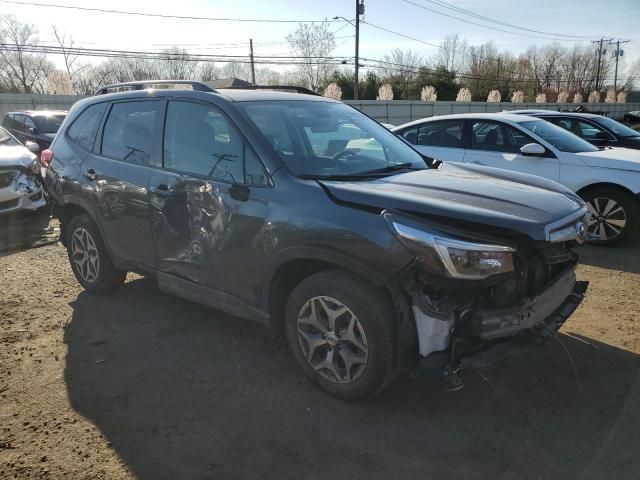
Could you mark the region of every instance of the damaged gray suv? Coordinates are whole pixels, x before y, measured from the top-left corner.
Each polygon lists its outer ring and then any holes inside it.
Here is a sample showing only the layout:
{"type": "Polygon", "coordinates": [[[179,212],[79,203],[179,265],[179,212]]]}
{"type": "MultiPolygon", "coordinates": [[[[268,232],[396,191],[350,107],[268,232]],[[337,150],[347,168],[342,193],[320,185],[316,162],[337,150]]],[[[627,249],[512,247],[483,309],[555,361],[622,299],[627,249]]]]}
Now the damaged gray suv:
{"type": "Polygon", "coordinates": [[[586,286],[575,279],[577,256],[571,248],[583,241],[588,213],[582,200],[565,187],[542,178],[478,166],[446,164],[420,155],[407,143],[353,107],[294,87],[215,89],[198,82],[163,81],[122,84],[102,88],[95,96],[75,103],[51,147],[42,154],[47,186],[61,222],[61,236],[76,278],[88,292],[103,293],[122,285],[129,270],[153,278],[161,290],[264,324],[286,338],[297,365],[324,390],[347,400],[371,396],[387,386],[400,369],[415,367],[423,359],[439,358],[451,389],[459,386],[464,365],[488,365],[553,335],[582,300],[586,286]]]}

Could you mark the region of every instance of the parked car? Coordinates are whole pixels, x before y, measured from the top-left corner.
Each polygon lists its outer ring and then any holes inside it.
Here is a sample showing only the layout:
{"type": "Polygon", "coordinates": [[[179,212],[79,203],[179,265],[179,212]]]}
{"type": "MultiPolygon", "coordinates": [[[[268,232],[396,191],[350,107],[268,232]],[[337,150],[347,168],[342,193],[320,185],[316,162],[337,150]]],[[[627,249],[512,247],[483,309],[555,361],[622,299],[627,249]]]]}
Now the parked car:
{"type": "Polygon", "coordinates": [[[31,150],[37,150],[37,144],[29,144],[30,149],[23,145],[5,129],[0,126],[0,217],[10,214],[28,214],[36,212],[46,207],[47,203],[40,179],[40,166],[35,155],[31,150]]]}
{"type": "Polygon", "coordinates": [[[460,368],[500,348],[540,341],[553,334],[581,301],[586,286],[575,279],[576,255],[571,248],[584,239],[588,210],[579,197],[561,185],[542,178],[478,166],[442,164],[425,157],[375,121],[346,104],[316,95],[254,89],[212,89],[198,82],[163,82],[112,85],[75,104],[51,147],[41,157],[48,166],[45,178],[61,222],[61,238],[77,281],[90,293],[105,293],[123,284],[127,270],[155,278],[160,289],[270,326],[275,333],[285,337],[299,367],[324,390],[344,399],[368,397],[384,388],[400,368],[413,367],[419,359],[445,349],[447,379],[459,387],[460,368]],[[193,89],[146,89],[159,85],[191,85],[193,89]]]}
{"type": "Polygon", "coordinates": [[[392,130],[404,138],[423,154],[446,161],[488,166],[536,175],[559,182],[578,194],[585,200],[592,215],[588,225],[588,233],[591,241],[605,245],[617,244],[632,240],[640,224],[640,153],[634,150],[623,148],[600,149],[564,129],[535,117],[508,113],[480,114],[445,115],[416,121],[398,127],[392,130]]]}
{"type": "Polygon", "coordinates": [[[67,111],[20,111],[7,113],[3,119],[2,126],[9,131],[20,141],[24,143],[28,141],[37,143],[41,152],[49,147],[55,135],[67,114],[67,111]]]}
{"type": "Polygon", "coordinates": [[[631,124],[639,124],[640,122],[640,111],[636,110],[637,111],[631,111],[625,114],[623,118],[625,122],[627,122],[631,124]]]}
{"type": "Polygon", "coordinates": [[[640,149],[640,133],[613,119],[605,116],[583,113],[520,110],[509,112],[516,114],[522,114],[539,118],[548,121],[573,133],[583,139],[596,146],[609,147],[622,147],[634,149],[640,149]]]}

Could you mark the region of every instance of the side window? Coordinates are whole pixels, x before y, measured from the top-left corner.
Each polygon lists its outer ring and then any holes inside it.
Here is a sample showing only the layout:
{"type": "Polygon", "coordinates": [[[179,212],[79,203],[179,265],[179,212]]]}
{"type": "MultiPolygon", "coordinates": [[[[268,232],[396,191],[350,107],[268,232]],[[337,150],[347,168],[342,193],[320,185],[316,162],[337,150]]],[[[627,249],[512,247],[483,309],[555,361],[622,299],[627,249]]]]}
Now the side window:
{"type": "Polygon", "coordinates": [[[419,127],[416,144],[429,146],[455,148],[463,148],[462,138],[463,124],[462,120],[453,120],[451,121],[436,121],[425,124],[419,127]]]}
{"type": "Polygon", "coordinates": [[[2,126],[3,127],[8,129],[12,128],[13,125],[12,116],[7,114],[3,119],[2,126]]]}
{"type": "Polygon", "coordinates": [[[24,119],[24,123],[25,131],[29,132],[29,129],[35,129],[36,127],[34,122],[32,118],[27,116],[25,116],[24,119]]]}
{"type": "Polygon", "coordinates": [[[477,121],[472,124],[472,148],[477,150],[498,151],[506,151],[506,145],[507,143],[503,129],[503,125],[495,122],[477,121]]]}
{"type": "Polygon", "coordinates": [[[14,118],[13,124],[13,128],[18,131],[23,131],[24,129],[24,116],[22,115],[15,115],[14,118]]]}
{"type": "Polygon", "coordinates": [[[140,165],[151,166],[161,166],[161,161],[153,156],[155,131],[160,127],[162,103],[158,101],[138,101],[136,102],[126,102],[113,104],[104,127],[101,152],[104,156],[140,165]]]}
{"type": "Polygon", "coordinates": [[[419,127],[415,127],[409,128],[405,130],[402,134],[402,135],[409,143],[413,144],[417,144],[418,133],[419,127]]]}
{"type": "Polygon", "coordinates": [[[221,112],[213,106],[189,102],[173,101],[169,103],[166,117],[164,137],[164,164],[166,168],[208,177],[221,181],[254,185],[269,185],[268,178],[262,165],[250,148],[246,145],[240,134],[221,112]]]}
{"type": "Polygon", "coordinates": [[[581,120],[576,119],[572,122],[576,124],[576,131],[579,131],[578,136],[579,136],[587,140],[601,140],[614,139],[614,137],[610,134],[598,126],[581,120]]]}
{"type": "Polygon", "coordinates": [[[98,103],[90,106],[81,113],[74,121],[68,130],[67,134],[71,140],[86,150],[92,150],[101,120],[107,105],[106,103],[98,103]]]}

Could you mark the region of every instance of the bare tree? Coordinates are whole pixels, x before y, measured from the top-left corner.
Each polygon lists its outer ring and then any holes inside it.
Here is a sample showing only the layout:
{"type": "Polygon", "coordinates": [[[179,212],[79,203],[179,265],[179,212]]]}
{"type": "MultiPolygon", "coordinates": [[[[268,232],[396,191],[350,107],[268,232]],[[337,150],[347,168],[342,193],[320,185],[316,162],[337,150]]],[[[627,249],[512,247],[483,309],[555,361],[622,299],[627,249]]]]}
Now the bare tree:
{"type": "Polygon", "coordinates": [[[30,93],[34,91],[42,92],[46,83],[46,74],[48,69],[52,68],[52,64],[48,62],[45,54],[33,52],[31,47],[39,43],[36,28],[32,25],[22,24],[12,15],[0,17],[0,43],[8,44],[9,48],[0,50],[0,80],[7,90],[19,92],[30,93]]]}
{"type": "Polygon", "coordinates": [[[464,62],[464,57],[466,56],[468,48],[467,42],[457,34],[446,35],[444,39],[440,44],[440,47],[435,56],[435,63],[439,66],[444,66],[447,70],[452,71],[460,70],[464,62]]]}
{"type": "Polygon", "coordinates": [[[198,65],[198,62],[190,56],[186,50],[175,46],[162,52],[167,56],[158,60],[158,73],[160,78],[180,80],[189,80],[195,78],[198,65]]]}
{"type": "Polygon", "coordinates": [[[289,44],[294,56],[299,57],[295,60],[301,63],[297,68],[300,75],[305,81],[306,86],[313,90],[318,90],[331,72],[331,67],[326,57],[330,56],[335,48],[335,37],[333,33],[329,28],[329,22],[312,24],[300,24],[294,33],[287,35],[286,39],[289,44]]]}
{"type": "Polygon", "coordinates": [[[420,87],[413,85],[418,77],[419,69],[424,63],[422,56],[415,52],[409,49],[405,50],[395,49],[383,57],[384,76],[397,88],[396,92],[399,99],[408,99],[414,97],[418,97],[420,93],[420,87]]]}

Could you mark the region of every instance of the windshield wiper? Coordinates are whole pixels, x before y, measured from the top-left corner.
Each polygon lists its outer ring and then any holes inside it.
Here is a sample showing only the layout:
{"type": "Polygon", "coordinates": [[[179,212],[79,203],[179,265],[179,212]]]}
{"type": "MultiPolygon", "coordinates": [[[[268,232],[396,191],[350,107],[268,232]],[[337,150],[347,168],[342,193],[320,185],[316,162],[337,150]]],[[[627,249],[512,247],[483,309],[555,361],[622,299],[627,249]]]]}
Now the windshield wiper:
{"type": "Polygon", "coordinates": [[[388,173],[400,170],[405,170],[409,169],[414,170],[422,170],[422,168],[416,168],[412,162],[408,162],[406,163],[394,164],[384,167],[355,173],[354,176],[362,177],[373,176],[380,174],[388,173]]]}

